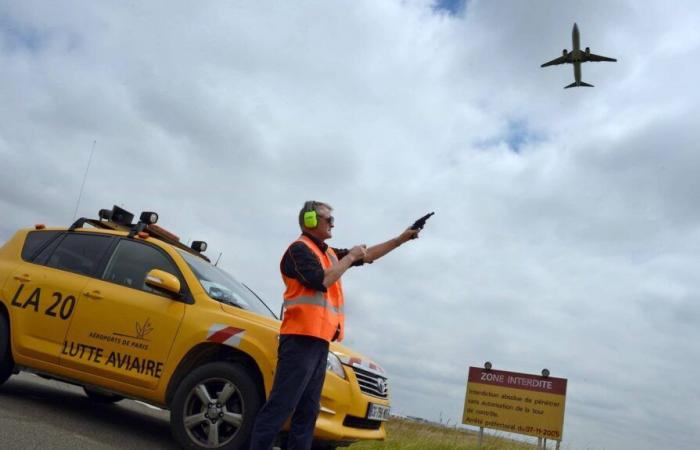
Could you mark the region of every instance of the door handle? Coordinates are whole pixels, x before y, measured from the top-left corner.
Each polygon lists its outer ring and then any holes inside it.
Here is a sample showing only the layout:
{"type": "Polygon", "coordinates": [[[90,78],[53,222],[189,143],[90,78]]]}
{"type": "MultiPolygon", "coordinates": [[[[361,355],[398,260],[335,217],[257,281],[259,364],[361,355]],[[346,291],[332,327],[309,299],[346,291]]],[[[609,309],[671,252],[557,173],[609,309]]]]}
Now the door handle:
{"type": "Polygon", "coordinates": [[[91,291],[88,291],[84,293],[85,296],[94,299],[102,299],[104,298],[102,294],[101,294],[99,290],[95,290],[91,291]]]}
{"type": "Polygon", "coordinates": [[[27,274],[24,274],[20,275],[16,275],[12,278],[21,282],[29,282],[31,281],[31,277],[27,274]]]}

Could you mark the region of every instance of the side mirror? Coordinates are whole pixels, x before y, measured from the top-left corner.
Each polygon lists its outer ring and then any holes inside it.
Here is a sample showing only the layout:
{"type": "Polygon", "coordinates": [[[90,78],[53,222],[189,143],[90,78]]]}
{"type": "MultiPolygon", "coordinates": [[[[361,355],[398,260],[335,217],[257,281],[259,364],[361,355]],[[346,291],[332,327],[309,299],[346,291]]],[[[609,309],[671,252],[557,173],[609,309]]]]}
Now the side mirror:
{"type": "Polygon", "coordinates": [[[145,282],[148,286],[176,295],[180,293],[181,286],[179,279],[175,276],[169,273],[159,269],[153,269],[146,274],[145,282]]]}

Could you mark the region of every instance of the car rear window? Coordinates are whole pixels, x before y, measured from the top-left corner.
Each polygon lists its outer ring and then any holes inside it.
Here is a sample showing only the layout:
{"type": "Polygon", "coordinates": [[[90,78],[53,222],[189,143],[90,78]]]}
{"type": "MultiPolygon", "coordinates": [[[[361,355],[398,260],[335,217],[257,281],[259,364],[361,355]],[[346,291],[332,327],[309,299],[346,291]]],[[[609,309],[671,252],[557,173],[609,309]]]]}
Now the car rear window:
{"type": "Polygon", "coordinates": [[[28,233],[23,246],[21,256],[24,261],[32,261],[38,252],[61,233],[60,231],[32,231],[28,233]]]}

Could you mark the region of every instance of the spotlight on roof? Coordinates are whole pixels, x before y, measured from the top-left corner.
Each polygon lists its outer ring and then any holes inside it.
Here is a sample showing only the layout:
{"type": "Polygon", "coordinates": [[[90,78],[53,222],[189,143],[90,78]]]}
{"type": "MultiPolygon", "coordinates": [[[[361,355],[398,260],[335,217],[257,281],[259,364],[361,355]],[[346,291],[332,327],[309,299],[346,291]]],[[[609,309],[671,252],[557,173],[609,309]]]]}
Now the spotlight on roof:
{"type": "Polygon", "coordinates": [[[141,213],[139,221],[149,225],[157,223],[158,219],[158,214],[154,212],[146,211],[141,213]]]}
{"type": "Polygon", "coordinates": [[[106,209],[100,209],[98,213],[100,220],[104,220],[108,221],[111,220],[112,216],[112,210],[106,209]]]}
{"type": "Polygon", "coordinates": [[[193,241],[191,245],[191,248],[196,251],[200,253],[206,251],[207,247],[207,243],[203,241],[193,241]]]}

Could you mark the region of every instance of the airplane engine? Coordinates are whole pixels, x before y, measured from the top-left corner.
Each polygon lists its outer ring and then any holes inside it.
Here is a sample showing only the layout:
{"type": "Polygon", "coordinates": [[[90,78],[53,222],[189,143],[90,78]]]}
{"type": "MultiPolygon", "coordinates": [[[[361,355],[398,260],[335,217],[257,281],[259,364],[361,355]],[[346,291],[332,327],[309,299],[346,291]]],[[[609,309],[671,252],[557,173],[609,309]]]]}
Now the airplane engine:
{"type": "Polygon", "coordinates": [[[562,54],[562,56],[566,57],[568,53],[566,49],[563,49],[562,54]]]}
{"type": "Polygon", "coordinates": [[[590,49],[591,48],[587,47],[585,49],[586,56],[590,56],[590,49]]]}

